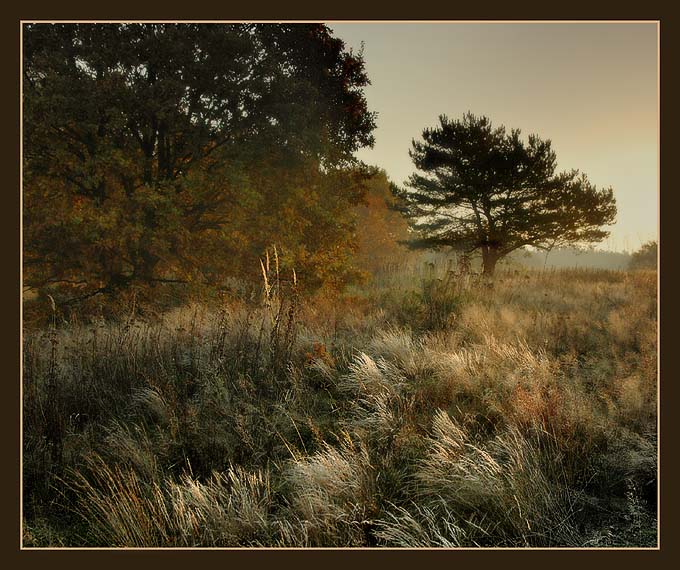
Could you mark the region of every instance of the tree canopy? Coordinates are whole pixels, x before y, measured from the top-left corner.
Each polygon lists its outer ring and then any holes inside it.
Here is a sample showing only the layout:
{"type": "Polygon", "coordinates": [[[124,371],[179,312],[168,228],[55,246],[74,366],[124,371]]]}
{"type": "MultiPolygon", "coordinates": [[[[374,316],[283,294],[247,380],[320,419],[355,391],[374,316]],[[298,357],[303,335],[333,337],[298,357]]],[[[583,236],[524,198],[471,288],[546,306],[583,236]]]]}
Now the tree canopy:
{"type": "Polygon", "coordinates": [[[636,251],[632,254],[629,265],[629,269],[633,270],[642,269],[656,269],[657,267],[658,245],[656,241],[650,241],[645,243],[636,251]]]}
{"type": "Polygon", "coordinates": [[[367,184],[367,191],[363,201],[356,209],[357,219],[356,229],[357,247],[356,259],[359,267],[369,273],[375,273],[390,265],[404,261],[411,252],[402,243],[408,239],[408,225],[395,206],[391,189],[392,185],[385,170],[377,170],[367,184]]]}
{"type": "Polygon", "coordinates": [[[353,157],[354,150],[373,143],[374,115],[368,111],[363,89],[368,83],[361,54],[353,54],[324,25],[206,24],[32,24],[24,27],[24,235],[25,285],[36,288],[58,287],[69,299],[170,282],[214,282],[250,263],[255,274],[258,255],[276,243],[309,283],[325,281],[319,269],[328,266],[329,250],[341,260],[353,228],[346,211],[361,200],[367,172],[353,157]]]}
{"type": "Polygon", "coordinates": [[[405,188],[395,188],[395,192],[404,202],[403,210],[416,236],[411,242],[412,247],[431,247],[452,246],[466,253],[481,252],[485,274],[492,275],[498,260],[520,247],[527,246],[548,249],[559,245],[597,242],[609,235],[601,226],[614,223],[616,208],[612,188],[598,189],[578,170],[556,173],[556,156],[549,141],[530,134],[527,141],[523,140],[519,129],[506,130],[503,126],[494,128],[489,118],[468,113],[461,120],[451,120],[442,114],[439,126],[424,129],[421,141],[413,140],[410,155],[418,171],[411,176],[405,188]]]}

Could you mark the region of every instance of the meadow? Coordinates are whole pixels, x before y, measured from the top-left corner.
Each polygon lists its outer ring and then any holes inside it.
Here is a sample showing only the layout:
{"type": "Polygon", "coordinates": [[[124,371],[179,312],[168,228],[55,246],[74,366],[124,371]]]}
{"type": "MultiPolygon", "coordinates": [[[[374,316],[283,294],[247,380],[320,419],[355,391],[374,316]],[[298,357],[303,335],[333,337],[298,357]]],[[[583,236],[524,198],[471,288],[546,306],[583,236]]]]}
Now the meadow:
{"type": "Polygon", "coordinates": [[[492,284],[442,264],[415,264],[386,268],[369,283],[340,295],[301,296],[293,283],[282,283],[269,271],[264,293],[247,301],[234,296],[191,304],[152,317],[132,310],[121,319],[62,320],[57,306],[49,324],[24,329],[23,422],[23,546],[206,547],[652,547],[657,545],[657,282],[656,271],[499,269],[492,284]]]}

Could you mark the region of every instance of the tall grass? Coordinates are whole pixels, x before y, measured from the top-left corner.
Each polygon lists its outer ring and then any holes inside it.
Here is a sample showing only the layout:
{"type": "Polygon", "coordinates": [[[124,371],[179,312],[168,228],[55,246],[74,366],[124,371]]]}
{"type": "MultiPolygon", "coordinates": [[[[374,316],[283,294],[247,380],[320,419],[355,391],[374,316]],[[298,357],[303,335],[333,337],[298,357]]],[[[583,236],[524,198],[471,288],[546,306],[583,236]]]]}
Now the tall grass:
{"type": "Polygon", "coordinates": [[[393,271],[346,297],[299,299],[291,280],[284,285],[273,264],[262,262],[266,285],[260,305],[234,301],[215,308],[196,304],[150,319],[58,323],[42,330],[24,331],[24,545],[149,546],[653,546],[656,542],[656,273],[590,271],[500,272],[492,287],[444,267],[393,271]]]}

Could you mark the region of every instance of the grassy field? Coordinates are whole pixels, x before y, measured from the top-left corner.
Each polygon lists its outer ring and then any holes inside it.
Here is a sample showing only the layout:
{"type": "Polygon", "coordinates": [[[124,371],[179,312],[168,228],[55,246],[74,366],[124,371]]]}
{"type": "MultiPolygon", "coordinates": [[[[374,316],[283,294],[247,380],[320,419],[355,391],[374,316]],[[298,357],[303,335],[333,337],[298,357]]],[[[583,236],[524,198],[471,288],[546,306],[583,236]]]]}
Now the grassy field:
{"type": "Polygon", "coordinates": [[[505,270],[498,273],[493,286],[434,266],[387,271],[366,286],[341,297],[300,300],[294,291],[273,288],[265,301],[255,304],[236,301],[189,306],[153,319],[130,318],[115,322],[55,323],[41,330],[24,331],[24,546],[363,546],[414,547],[497,546],[655,546],[657,538],[657,309],[655,272],[505,270]]]}

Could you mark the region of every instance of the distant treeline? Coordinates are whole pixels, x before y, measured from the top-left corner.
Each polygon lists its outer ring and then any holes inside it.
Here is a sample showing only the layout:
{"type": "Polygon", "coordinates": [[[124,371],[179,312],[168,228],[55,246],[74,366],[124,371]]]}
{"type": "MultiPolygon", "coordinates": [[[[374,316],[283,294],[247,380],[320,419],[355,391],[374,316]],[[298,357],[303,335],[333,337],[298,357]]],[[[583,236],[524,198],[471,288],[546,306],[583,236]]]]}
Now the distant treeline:
{"type": "MultiPolygon", "coordinates": [[[[524,249],[513,252],[502,261],[501,267],[510,268],[530,268],[535,269],[550,268],[587,268],[617,270],[629,270],[633,255],[627,252],[617,252],[598,250],[579,250],[575,248],[556,248],[546,255],[545,251],[524,249]]],[[[420,262],[433,264],[441,266],[446,265],[454,271],[458,266],[458,254],[452,250],[441,250],[422,253],[420,259],[412,260],[416,264],[420,262]]],[[[474,272],[482,271],[481,256],[473,256],[470,260],[470,269],[474,272]]]]}
{"type": "Polygon", "coordinates": [[[532,251],[526,250],[515,252],[511,257],[510,262],[533,268],[539,268],[543,267],[554,268],[566,267],[571,268],[575,267],[582,268],[596,268],[616,270],[624,270],[628,268],[631,258],[631,254],[627,252],[619,252],[599,250],[580,250],[572,248],[561,248],[553,250],[547,254],[542,251],[532,251]]]}

